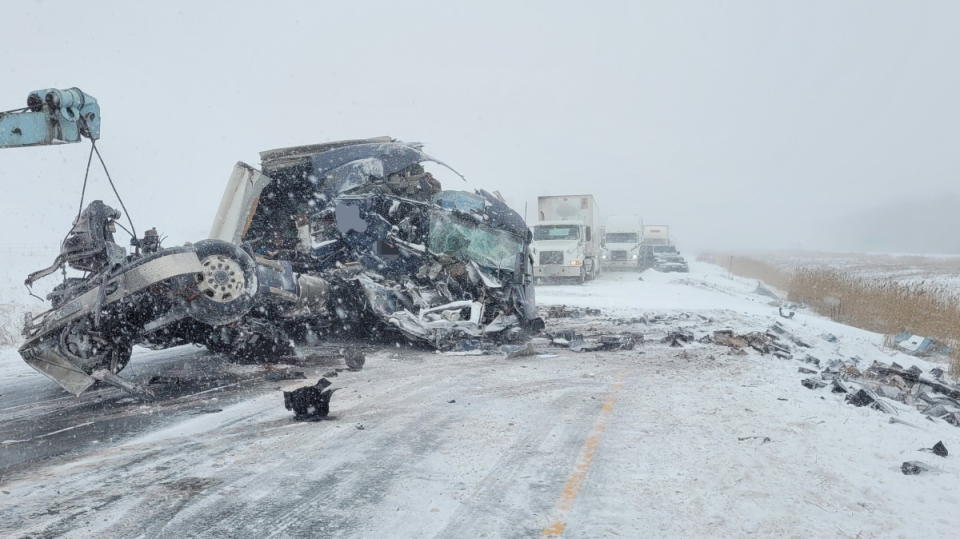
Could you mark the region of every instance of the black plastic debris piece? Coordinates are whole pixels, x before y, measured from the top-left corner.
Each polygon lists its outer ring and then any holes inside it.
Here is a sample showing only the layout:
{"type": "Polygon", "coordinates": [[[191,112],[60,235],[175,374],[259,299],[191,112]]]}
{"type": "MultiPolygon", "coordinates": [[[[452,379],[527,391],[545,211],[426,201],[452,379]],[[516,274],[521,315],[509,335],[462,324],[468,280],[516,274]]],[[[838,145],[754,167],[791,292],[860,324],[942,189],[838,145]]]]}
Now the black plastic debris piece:
{"type": "Polygon", "coordinates": [[[283,391],[285,409],[294,411],[295,415],[294,419],[300,421],[315,421],[325,418],[329,413],[329,405],[333,392],[337,389],[330,389],[331,382],[325,378],[321,378],[315,385],[302,387],[289,392],[283,391]]]}
{"type": "Polygon", "coordinates": [[[904,475],[917,475],[923,472],[929,471],[930,469],[928,466],[921,462],[917,461],[904,461],[901,466],[901,470],[904,475]]]}
{"type": "Polygon", "coordinates": [[[680,329],[671,331],[663,338],[662,342],[667,343],[673,347],[682,347],[684,343],[689,343],[693,341],[694,337],[693,333],[687,330],[680,329]]]}
{"type": "Polygon", "coordinates": [[[820,359],[808,354],[803,359],[803,361],[807,363],[812,364],[819,368],[821,363],[820,359]]]}
{"type": "Polygon", "coordinates": [[[930,370],[929,373],[933,377],[938,380],[941,380],[944,374],[945,374],[944,370],[938,367],[937,367],[930,370]]]}
{"type": "Polygon", "coordinates": [[[452,399],[446,402],[449,404],[457,403],[456,402],[456,400],[454,399],[452,399]]]}
{"type": "Polygon", "coordinates": [[[811,369],[807,368],[800,366],[802,367],[798,367],[798,372],[804,374],[816,374],[819,372],[818,371],[811,369]]]}
{"type": "Polygon", "coordinates": [[[303,371],[296,371],[288,369],[282,370],[272,370],[266,373],[264,379],[268,381],[279,381],[290,380],[305,379],[307,378],[303,371]]]}
{"type": "Polygon", "coordinates": [[[361,370],[365,364],[365,354],[362,348],[354,347],[344,349],[343,354],[345,363],[348,368],[353,371],[361,370]]]}
{"type": "Polygon", "coordinates": [[[942,419],[951,424],[955,426],[960,427],[960,412],[951,412],[942,417],[942,419]]]}
{"type": "Polygon", "coordinates": [[[184,382],[180,377],[157,375],[149,378],[148,385],[180,385],[184,382]]]}
{"type": "Polygon", "coordinates": [[[850,391],[844,383],[840,378],[833,378],[831,392],[834,393],[850,393],[850,391]]]}
{"type": "Polygon", "coordinates": [[[948,457],[948,451],[945,445],[942,441],[938,441],[932,448],[932,452],[936,455],[942,457],[948,457]]]}
{"type": "Polygon", "coordinates": [[[847,395],[846,400],[847,403],[855,406],[860,407],[871,405],[875,403],[876,399],[863,389],[859,389],[857,392],[847,395]]]}
{"type": "Polygon", "coordinates": [[[329,371],[321,375],[325,378],[333,377],[337,377],[339,373],[338,372],[337,370],[332,370],[334,371],[329,371]]]}
{"type": "Polygon", "coordinates": [[[807,378],[803,380],[802,379],[801,384],[809,389],[819,389],[827,386],[827,382],[816,378],[807,378]]]}

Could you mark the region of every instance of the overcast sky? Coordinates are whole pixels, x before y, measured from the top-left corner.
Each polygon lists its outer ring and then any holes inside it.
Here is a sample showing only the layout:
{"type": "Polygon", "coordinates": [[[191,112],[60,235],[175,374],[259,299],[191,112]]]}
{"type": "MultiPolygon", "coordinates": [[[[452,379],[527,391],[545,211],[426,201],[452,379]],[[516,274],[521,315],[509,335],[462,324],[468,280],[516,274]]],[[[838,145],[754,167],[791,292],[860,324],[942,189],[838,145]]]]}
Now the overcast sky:
{"type": "MultiPolygon", "coordinates": [[[[140,231],[156,225],[174,244],[205,237],[232,165],[240,159],[257,166],[259,150],[340,139],[384,135],[424,142],[428,151],[466,174],[471,186],[499,190],[519,212],[539,194],[594,193],[604,214],[639,213],[647,222],[670,223],[680,244],[691,248],[811,248],[830,236],[831,223],[850,223],[849,216],[886,208],[902,199],[942,199],[959,194],[960,134],[960,4],[955,2],[847,1],[474,2],[471,8],[452,2],[163,2],[150,9],[132,3],[23,1],[4,5],[4,31],[0,46],[0,111],[22,106],[30,90],[76,86],[99,99],[103,120],[100,147],[140,231]]],[[[44,243],[55,249],[76,210],[88,145],[0,150],[0,243],[44,243]]],[[[94,176],[88,192],[112,205],[116,203],[101,173],[94,176]]],[[[457,188],[459,180],[445,177],[445,188],[457,188]]]]}

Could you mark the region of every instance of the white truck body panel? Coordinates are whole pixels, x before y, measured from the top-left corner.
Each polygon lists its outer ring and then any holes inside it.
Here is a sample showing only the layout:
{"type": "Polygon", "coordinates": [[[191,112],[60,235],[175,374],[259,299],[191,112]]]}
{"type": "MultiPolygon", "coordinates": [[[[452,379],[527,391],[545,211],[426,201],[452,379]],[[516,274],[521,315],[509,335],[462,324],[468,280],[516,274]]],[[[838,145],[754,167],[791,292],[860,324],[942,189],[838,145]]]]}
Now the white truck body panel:
{"type": "Polygon", "coordinates": [[[644,225],[642,231],[642,241],[647,244],[669,244],[670,242],[669,225],[644,225]]]}

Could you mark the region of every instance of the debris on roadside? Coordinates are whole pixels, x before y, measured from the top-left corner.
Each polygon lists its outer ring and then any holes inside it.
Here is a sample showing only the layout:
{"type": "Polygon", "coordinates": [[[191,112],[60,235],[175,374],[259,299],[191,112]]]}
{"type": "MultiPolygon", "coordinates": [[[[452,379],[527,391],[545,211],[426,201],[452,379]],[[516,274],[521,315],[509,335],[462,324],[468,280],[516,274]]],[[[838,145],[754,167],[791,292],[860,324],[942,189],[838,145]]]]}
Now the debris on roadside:
{"type": "Polygon", "coordinates": [[[901,466],[901,470],[904,475],[917,475],[923,472],[930,471],[930,468],[925,464],[919,461],[904,461],[901,466]]]}
{"type": "Polygon", "coordinates": [[[307,377],[303,371],[297,371],[289,369],[285,369],[281,370],[269,370],[264,377],[265,380],[270,381],[280,381],[291,380],[306,379],[307,377]]]}
{"type": "Polygon", "coordinates": [[[692,343],[695,337],[691,331],[683,329],[677,329],[669,332],[662,340],[662,342],[667,343],[672,347],[682,347],[684,343],[692,343]]]}
{"type": "Polygon", "coordinates": [[[570,307],[566,305],[551,305],[546,308],[546,317],[551,319],[566,318],[581,318],[585,316],[600,316],[602,313],[600,309],[590,308],[570,307]]]}
{"type": "Polygon", "coordinates": [[[356,347],[350,347],[343,350],[343,355],[344,361],[348,369],[352,371],[357,371],[363,369],[365,362],[365,354],[362,348],[356,347]]]}
{"type": "Polygon", "coordinates": [[[500,350],[504,355],[504,359],[512,359],[520,357],[532,356],[537,355],[538,352],[533,343],[529,342],[523,345],[508,345],[510,344],[501,345],[500,350]]]}
{"type": "Polygon", "coordinates": [[[940,355],[945,356],[951,354],[951,349],[947,346],[934,338],[916,335],[906,332],[902,332],[894,335],[888,335],[885,340],[885,345],[917,357],[928,357],[936,355],[940,355]]]}
{"type": "Polygon", "coordinates": [[[302,387],[289,392],[283,391],[285,408],[295,412],[294,419],[298,421],[315,421],[320,420],[328,416],[331,397],[336,388],[330,388],[331,382],[325,378],[321,378],[315,385],[302,387]]]}

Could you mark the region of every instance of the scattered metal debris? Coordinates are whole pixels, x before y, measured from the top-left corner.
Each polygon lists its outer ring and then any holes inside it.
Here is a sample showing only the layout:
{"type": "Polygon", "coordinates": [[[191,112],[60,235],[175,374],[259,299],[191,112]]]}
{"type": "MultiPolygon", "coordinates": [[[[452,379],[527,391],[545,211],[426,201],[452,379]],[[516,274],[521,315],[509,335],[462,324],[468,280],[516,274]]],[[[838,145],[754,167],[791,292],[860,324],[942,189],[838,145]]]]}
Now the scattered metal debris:
{"type": "Polygon", "coordinates": [[[285,369],[281,370],[269,370],[264,377],[265,380],[270,381],[280,381],[291,380],[306,379],[307,377],[303,371],[297,371],[289,369],[285,369]]]}
{"type": "Polygon", "coordinates": [[[600,309],[589,308],[571,307],[564,305],[552,305],[546,308],[546,316],[553,319],[560,318],[581,318],[585,316],[600,316],[602,313],[600,309]]]}
{"type": "Polygon", "coordinates": [[[904,475],[917,475],[923,472],[929,471],[930,469],[927,465],[919,461],[904,461],[901,466],[901,470],[904,475]]]}
{"type": "Polygon", "coordinates": [[[344,361],[348,369],[354,371],[360,370],[364,367],[366,358],[363,349],[356,347],[345,348],[343,352],[344,361]]]}
{"type": "Polygon", "coordinates": [[[294,419],[300,421],[314,421],[322,419],[328,416],[330,408],[330,399],[337,388],[329,388],[331,382],[325,378],[321,378],[314,386],[305,386],[289,392],[283,391],[285,409],[294,411],[295,415],[294,419]]]}
{"type": "Polygon", "coordinates": [[[682,347],[684,343],[692,343],[695,337],[691,331],[683,329],[677,329],[669,332],[662,340],[662,342],[667,343],[672,347],[682,347]]]}

